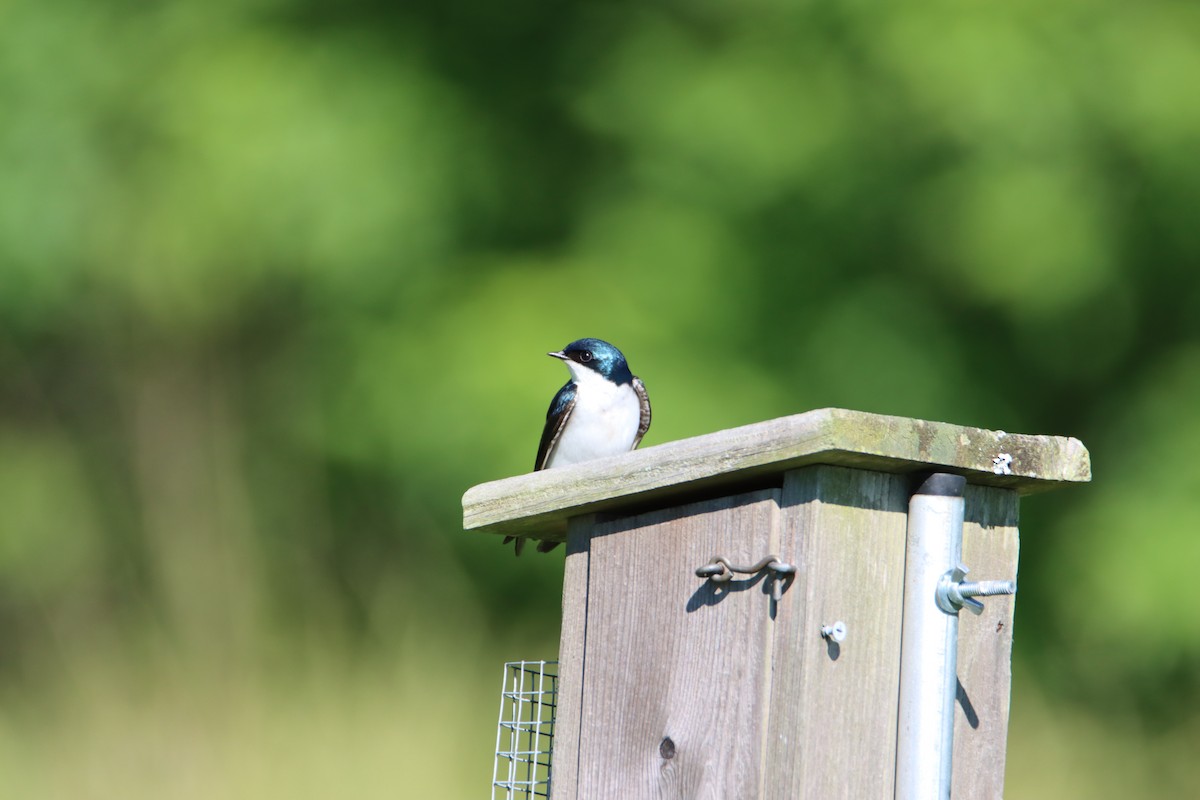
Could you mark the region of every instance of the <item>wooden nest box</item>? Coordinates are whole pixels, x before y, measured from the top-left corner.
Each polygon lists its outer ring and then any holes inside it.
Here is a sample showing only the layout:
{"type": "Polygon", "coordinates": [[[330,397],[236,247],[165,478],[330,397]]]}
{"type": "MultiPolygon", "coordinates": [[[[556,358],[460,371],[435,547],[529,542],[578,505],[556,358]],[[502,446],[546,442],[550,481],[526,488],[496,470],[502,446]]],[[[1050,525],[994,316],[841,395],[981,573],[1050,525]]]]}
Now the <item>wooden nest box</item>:
{"type": "Polygon", "coordinates": [[[824,409],[670,443],[583,464],[476,485],[463,498],[465,529],[567,542],[551,798],[558,800],[717,798],[1001,798],[1009,706],[1014,597],[989,596],[980,616],[963,615],[955,648],[936,625],[958,626],[957,606],[931,612],[936,583],[978,587],[952,571],[959,559],[974,578],[1015,581],[1018,557],[1018,508],[1020,496],[1091,479],[1088,451],[1074,438],[1017,434],[836,409],[824,409]],[[926,525],[958,535],[960,551],[917,552],[917,532],[926,525]],[[911,685],[942,679],[922,675],[937,649],[952,697],[946,701],[911,685]],[[950,490],[920,488],[929,474],[949,475],[950,490]],[[931,614],[921,623],[908,618],[918,611],[931,614]]]}

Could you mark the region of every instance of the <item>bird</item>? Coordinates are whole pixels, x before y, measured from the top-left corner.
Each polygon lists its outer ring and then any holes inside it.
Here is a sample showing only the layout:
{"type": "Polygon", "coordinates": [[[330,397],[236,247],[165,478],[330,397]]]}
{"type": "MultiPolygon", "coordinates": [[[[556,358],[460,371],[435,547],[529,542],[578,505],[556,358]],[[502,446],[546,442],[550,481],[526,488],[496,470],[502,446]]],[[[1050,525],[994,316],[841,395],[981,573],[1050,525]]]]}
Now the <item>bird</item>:
{"type": "MultiPolygon", "coordinates": [[[[641,379],[633,375],[622,352],[612,344],[596,338],[584,338],[572,342],[561,350],[546,355],[563,361],[572,377],[555,395],[549,407],[534,466],[535,471],[554,468],[630,451],[637,448],[650,426],[651,408],[647,391],[641,379]]],[[[515,540],[516,555],[520,556],[524,543],[523,537],[505,537],[504,543],[515,540]]],[[[547,552],[559,543],[542,541],[538,545],[539,552],[547,552]]]]}

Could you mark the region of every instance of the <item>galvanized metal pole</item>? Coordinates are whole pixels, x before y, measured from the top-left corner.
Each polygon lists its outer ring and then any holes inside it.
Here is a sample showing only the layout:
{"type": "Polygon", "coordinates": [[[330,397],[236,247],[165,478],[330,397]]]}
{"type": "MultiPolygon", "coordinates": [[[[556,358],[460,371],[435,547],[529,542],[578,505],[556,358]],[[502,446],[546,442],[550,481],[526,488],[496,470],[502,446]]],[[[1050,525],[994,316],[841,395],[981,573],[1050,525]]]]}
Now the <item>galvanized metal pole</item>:
{"type": "Polygon", "coordinates": [[[909,507],[905,567],[895,800],[949,800],[953,749],[954,707],[957,689],[956,663],[958,615],[944,612],[937,603],[938,582],[961,562],[965,478],[947,473],[934,473],[926,479],[911,497],[909,507]]]}

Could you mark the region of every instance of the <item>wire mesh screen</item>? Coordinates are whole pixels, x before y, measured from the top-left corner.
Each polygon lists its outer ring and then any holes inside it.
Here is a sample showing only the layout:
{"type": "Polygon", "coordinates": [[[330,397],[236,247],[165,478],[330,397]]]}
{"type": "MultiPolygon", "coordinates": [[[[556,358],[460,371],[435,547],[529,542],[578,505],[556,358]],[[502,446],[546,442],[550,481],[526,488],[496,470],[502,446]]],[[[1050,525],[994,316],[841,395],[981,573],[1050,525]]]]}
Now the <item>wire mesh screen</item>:
{"type": "Polygon", "coordinates": [[[552,747],[557,697],[558,663],[554,661],[522,661],[505,663],[497,738],[493,783],[492,800],[527,800],[531,798],[548,798],[550,793],[552,747]]]}

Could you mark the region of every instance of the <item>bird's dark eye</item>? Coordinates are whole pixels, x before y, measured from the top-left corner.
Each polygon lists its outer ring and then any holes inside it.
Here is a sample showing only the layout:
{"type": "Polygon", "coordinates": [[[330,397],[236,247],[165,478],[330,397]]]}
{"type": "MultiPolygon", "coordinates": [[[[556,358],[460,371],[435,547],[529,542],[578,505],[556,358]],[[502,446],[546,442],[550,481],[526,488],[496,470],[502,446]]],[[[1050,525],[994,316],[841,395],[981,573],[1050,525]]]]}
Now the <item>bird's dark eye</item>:
{"type": "Polygon", "coordinates": [[[593,358],[593,354],[589,351],[585,350],[579,353],[579,361],[582,363],[589,363],[593,358]]]}

